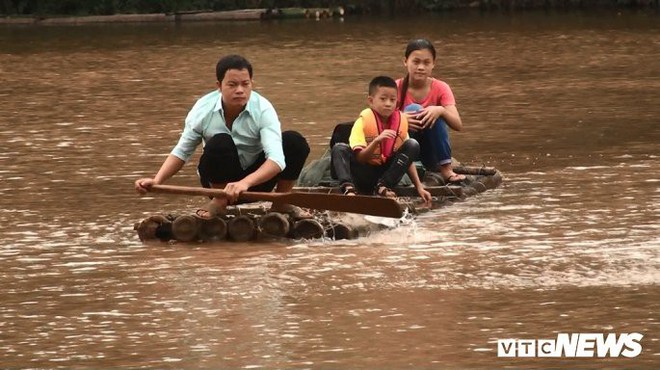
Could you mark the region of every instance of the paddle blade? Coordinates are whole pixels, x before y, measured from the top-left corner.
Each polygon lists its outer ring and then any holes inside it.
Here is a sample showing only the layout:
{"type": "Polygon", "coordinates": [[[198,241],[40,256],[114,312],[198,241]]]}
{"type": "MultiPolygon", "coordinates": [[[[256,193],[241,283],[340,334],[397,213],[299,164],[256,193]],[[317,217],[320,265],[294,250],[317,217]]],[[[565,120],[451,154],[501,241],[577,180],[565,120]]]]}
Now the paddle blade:
{"type": "Polygon", "coordinates": [[[278,201],[280,201],[302,207],[314,209],[353,213],[394,218],[401,218],[403,215],[403,210],[401,206],[395,199],[375,196],[361,196],[363,195],[349,196],[334,194],[310,193],[284,193],[278,201]]]}
{"type": "MultiPolygon", "coordinates": [[[[395,199],[375,196],[348,196],[336,194],[318,193],[288,193],[242,192],[239,198],[245,201],[265,201],[285,203],[312,209],[363,214],[384,217],[399,218],[403,217],[403,210],[401,206],[395,199]]],[[[216,197],[222,197],[227,195],[222,189],[215,189],[169,185],[153,185],[148,189],[152,192],[187,195],[198,195],[216,197]]]]}

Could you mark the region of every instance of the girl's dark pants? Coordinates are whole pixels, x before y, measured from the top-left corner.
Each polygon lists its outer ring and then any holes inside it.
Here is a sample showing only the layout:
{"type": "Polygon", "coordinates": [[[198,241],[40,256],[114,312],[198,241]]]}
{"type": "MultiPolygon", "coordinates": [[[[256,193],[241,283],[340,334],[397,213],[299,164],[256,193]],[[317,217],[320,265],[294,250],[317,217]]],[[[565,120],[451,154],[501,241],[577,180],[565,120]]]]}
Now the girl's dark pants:
{"type": "MultiPolygon", "coordinates": [[[[409,130],[410,137],[418,141],[420,145],[420,159],[425,168],[431,171],[439,171],[440,166],[451,163],[452,162],[451,149],[449,138],[449,134],[446,121],[442,118],[438,118],[432,128],[427,128],[417,131],[409,130]]],[[[404,108],[404,112],[415,112],[424,108],[418,104],[410,104],[404,108]]]]}
{"type": "MultiPolygon", "coordinates": [[[[206,143],[198,167],[202,187],[210,187],[211,182],[220,184],[239,181],[255,171],[266,161],[265,154],[261,153],[255,162],[245,169],[241,168],[237,147],[229,134],[217,134],[206,143]]],[[[286,167],[283,171],[268,181],[251,187],[248,191],[269,192],[273,190],[278,180],[297,180],[299,176],[310,151],[307,141],[301,134],[295,131],[283,131],[282,136],[282,143],[286,167]]]]}
{"type": "Polygon", "coordinates": [[[419,143],[413,139],[408,139],[404,143],[384,164],[380,165],[363,164],[358,162],[354,153],[348,144],[342,143],[338,143],[334,145],[331,151],[331,161],[335,174],[341,185],[348,183],[354,184],[361,193],[371,194],[375,191],[377,186],[383,185],[389,188],[394,188],[401,180],[406,173],[411,163],[419,158],[420,150],[419,143]]]}
{"type": "Polygon", "coordinates": [[[449,133],[447,129],[447,124],[444,119],[438,118],[432,128],[415,131],[409,131],[411,137],[418,141],[421,149],[420,158],[424,167],[432,171],[439,171],[440,166],[451,162],[451,146],[449,143],[449,133]]]}

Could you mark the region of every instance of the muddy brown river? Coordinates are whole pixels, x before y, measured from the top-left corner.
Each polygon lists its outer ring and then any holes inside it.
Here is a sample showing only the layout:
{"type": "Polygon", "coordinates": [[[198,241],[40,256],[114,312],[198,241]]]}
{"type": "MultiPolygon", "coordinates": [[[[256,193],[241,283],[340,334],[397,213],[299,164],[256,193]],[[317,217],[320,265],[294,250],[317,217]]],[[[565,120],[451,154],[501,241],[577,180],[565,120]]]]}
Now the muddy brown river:
{"type": "MultiPolygon", "coordinates": [[[[467,13],[388,19],[371,17],[313,21],[157,24],[116,24],[77,26],[0,26],[0,367],[11,368],[497,368],[507,367],[660,368],[660,22],[656,13],[532,13],[508,15],[467,13]],[[265,243],[141,243],[132,224],[153,213],[191,211],[205,200],[187,196],[137,196],[131,187],[135,178],[153,175],[178,139],[184,117],[197,98],[214,88],[214,66],[220,56],[230,53],[244,54],[255,65],[255,88],[273,102],[285,127],[304,133],[316,158],[326,150],[334,123],[354,119],[366,103],[366,84],[376,74],[403,76],[403,50],[408,39],[421,36],[432,39],[439,52],[435,75],[452,85],[465,130],[452,133],[453,155],[465,164],[495,166],[505,175],[502,187],[420,216],[412,224],[351,241],[311,240],[265,243]],[[559,333],[641,333],[641,351],[637,357],[574,358],[498,357],[498,339],[556,339],[559,333]]],[[[194,161],[169,183],[197,186],[194,161]]]]}

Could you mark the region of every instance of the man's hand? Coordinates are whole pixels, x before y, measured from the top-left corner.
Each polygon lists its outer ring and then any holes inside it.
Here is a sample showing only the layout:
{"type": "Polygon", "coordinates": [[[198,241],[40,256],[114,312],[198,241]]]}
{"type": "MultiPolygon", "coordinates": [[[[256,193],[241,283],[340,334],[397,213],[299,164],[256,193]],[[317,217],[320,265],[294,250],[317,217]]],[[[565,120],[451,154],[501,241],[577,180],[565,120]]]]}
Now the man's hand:
{"type": "Polygon", "coordinates": [[[156,181],[152,178],[142,178],[135,181],[135,190],[140,194],[146,194],[151,187],[152,185],[156,184],[156,181]]]}
{"type": "Polygon", "coordinates": [[[227,195],[227,198],[230,204],[235,203],[238,199],[241,193],[249,189],[249,185],[242,181],[234,182],[229,183],[225,186],[224,190],[227,195]]]}

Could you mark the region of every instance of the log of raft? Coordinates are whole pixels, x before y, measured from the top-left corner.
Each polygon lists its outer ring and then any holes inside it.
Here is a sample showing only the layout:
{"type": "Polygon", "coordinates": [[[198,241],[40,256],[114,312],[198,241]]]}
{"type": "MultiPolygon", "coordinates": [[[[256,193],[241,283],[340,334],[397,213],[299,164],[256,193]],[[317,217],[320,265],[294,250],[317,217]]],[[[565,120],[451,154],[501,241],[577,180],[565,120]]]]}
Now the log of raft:
{"type": "Polygon", "coordinates": [[[175,239],[185,242],[189,242],[194,240],[198,237],[198,233],[200,229],[197,222],[197,218],[191,215],[184,215],[176,218],[172,223],[172,234],[175,239]]]}
{"type": "Polygon", "coordinates": [[[345,222],[333,222],[326,228],[325,235],[328,238],[334,240],[354,239],[360,236],[358,231],[353,227],[345,222]]]}
{"type": "MultiPolygon", "coordinates": [[[[175,241],[191,243],[213,241],[226,241],[241,242],[264,239],[310,239],[327,238],[332,240],[353,239],[390,227],[381,223],[373,223],[360,214],[323,211],[313,211],[314,219],[302,220],[294,220],[290,215],[269,211],[268,203],[249,203],[227,209],[227,215],[210,219],[202,219],[194,215],[151,215],[133,226],[141,241],[175,241]]],[[[425,176],[423,180],[427,188],[433,196],[432,207],[425,206],[417,196],[414,187],[398,187],[394,189],[398,196],[401,204],[408,208],[408,214],[414,215],[430,211],[434,208],[442,207],[488,190],[497,188],[502,183],[502,174],[494,168],[482,167],[456,166],[455,172],[468,175],[466,181],[459,185],[438,185],[437,177],[425,176]]],[[[324,183],[316,186],[293,188],[297,192],[318,192],[339,193],[338,185],[330,183],[324,183]]]]}
{"type": "Polygon", "coordinates": [[[198,239],[202,241],[223,240],[226,238],[228,231],[228,227],[227,223],[223,218],[216,217],[206,220],[200,219],[201,226],[198,232],[198,239]]]}
{"type": "Polygon", "coordinates": [[[315,239],[322,238],[325,234],[325,229],[323,225],[318,221],[314,219],[302,219],[295,222],[292,235],[293,239],[315,239]]]}
{"type": "Polygon", "coordinates": [[[251,240],[255,238],[257,234],[257,229],[255,223],[250,216],[246,215],[241,215],[230,220],[227,225],[227,232],[231,240],[239,242],[243,242],[251,240]]]}
{"type": "Polygon", "coordinates": [[[284,215],[280,213],[276,212],[270,212],[262,216],[259,220],[259,227],[262,232],[266,235],[277,237],[285,237],[289,234],[290,228],[290,222],[288,218],[284,215]]]}

